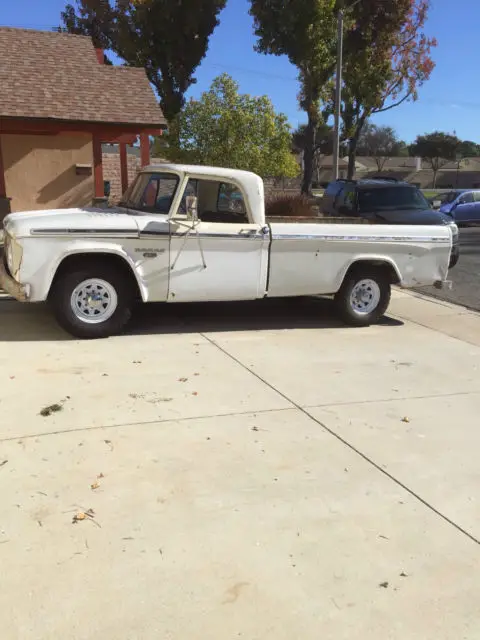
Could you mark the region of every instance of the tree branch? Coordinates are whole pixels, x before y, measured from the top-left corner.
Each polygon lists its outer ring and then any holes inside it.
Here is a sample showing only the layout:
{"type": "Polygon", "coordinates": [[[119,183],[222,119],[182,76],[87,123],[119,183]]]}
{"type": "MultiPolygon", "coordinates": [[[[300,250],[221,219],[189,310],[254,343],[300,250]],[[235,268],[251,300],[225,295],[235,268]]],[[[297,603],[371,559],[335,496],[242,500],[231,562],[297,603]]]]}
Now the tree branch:
{"type": "Polygon", "coordinates": [[[376,113],[382,113],[394,108],[400,105],[404,102],[409,98],[411,97],[412,93],[413,92],[409,92],[400,100],[393,104],[383,108],[379,109],[374,109],[371,114],[376,113]]]}

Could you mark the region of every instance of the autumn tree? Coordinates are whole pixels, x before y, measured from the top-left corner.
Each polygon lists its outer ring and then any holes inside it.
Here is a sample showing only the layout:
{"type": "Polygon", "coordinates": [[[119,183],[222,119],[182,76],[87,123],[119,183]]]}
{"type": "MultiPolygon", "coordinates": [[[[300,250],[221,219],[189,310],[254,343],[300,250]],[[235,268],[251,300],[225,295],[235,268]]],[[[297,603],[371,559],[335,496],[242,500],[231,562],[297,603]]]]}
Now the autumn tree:
{"type": "Polygon", "coordinates": [[[413,144],[408,148],[412,156],[420,157],[430,166],[433,173],[433,188],[436,188],[437,176],[440,169],[447,164],[455,160],[458,149],[461,142],[455,135],[437,131],[417,137],[413,144]]]}
{"type": "Polygon", "coordinates": [[[185,103],[185,93],[195,83],[194,72],[206,54],[210,37],[219,22],[218,17],[227,0],[128,0],[75,0],[76,5],[68,4],[62,14],[63,28],[71,32],[91,36],[97,46],[113,51],[128,65],[144,67],[150,81],[158,92],[162,109],[169,123],[173,123],[185,103]]]}
{"type": "MultiPolygon", "coordinates": [[[[430,52],[436,44],[435,39],[427,37],[423,31],[428,15],[430,0],[363,0],[351,10],[353,19],[349,25],[346,40],[341,111],[343,122],[344,136],[350,140],[348,178],[354,177],[357,146],[363,128],[371,116],[394,108],[409,100],[417,100],[419,87],[429,78],[434,67],[430,52]]],[[[327,101],[329,105],[328,112],[333,113],[335,95],[332,85],[327,101]]]]}
{"type": "Polygon", "coordinates": [[[251,0],[250,14],[254,17],[254,26],[257,39],[256,50],[262,53],[286,57],[298,70],[301,89],[299,99],[301,107],[307,114],[307,121],[304,138],[304,172],[301,191],[306,194],[311,193],[315,144],[315,136],[320,118],[320,104],[322,93],[335,68],[336,46],[336,0],[267,0],[251,0]]]}
{"type": "Polygon", "coordinates": [[[252,171],[262,176],[295,177],[300,170],[291,150],[291,130],[285,115],[276,113],[268,96],[255,97],[247,94],[240,94],[238,84],[227,74],[222,74],[213,81],[210,89],[202,94],[199,100],[190,99],[179,116],[179,136],[177,145],[170,144],[168,149],[163,148],[163,154],[175,161],[234,168],[252,171]]]}
{"type": "Polygon", "coordinates": [[[379,172],[383,171],[386,163],[389,158],[400,155],[404,145],[399,139],[394,129],[388,126],[378,126],[367,122],[361,133],[359,138],[357,151],[361,155],[369,156],[374,158],[379,172]]]}

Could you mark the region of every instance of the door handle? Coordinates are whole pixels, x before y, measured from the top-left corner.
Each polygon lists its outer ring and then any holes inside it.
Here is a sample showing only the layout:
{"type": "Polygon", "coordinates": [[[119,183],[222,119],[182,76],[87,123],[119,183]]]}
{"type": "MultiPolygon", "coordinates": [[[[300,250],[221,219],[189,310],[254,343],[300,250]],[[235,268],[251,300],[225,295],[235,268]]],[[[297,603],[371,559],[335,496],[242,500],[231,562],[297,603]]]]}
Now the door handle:
{"type": "Polygon", "coordinates": [[[258,232],[254,229],[240,229],[239,233],[243,235],[250,235],[255,234],[258,232]]]}

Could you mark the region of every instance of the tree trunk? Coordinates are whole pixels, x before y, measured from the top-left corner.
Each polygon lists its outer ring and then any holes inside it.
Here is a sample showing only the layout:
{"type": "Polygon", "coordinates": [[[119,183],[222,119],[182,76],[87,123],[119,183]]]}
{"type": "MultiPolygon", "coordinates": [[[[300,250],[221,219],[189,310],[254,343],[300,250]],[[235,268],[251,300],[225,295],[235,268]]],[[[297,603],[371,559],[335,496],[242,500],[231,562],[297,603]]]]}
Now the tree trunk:
{"type": "Polygon", "coordinates": [[[315,107],[311,107],[308,111],[308,121],[305,133],[304,164],[304,172],[302,186],[301,188],[302,194],[309,196],[312,194],[312,184],[313,174],[314,154],[315,144],[316,124],[317,126],[316,118],[312,112],[315,107]]]}
{"type": "Polygon", "coordinates": [[[433,170],[433,189],[436,189],[437,177],[438,170],[434,169],[433,170]]]}
{"type": "Polygon", "coordinates": [[[351,180],[354,178],[356,170],[356,156],[358,141],[359,134],[357,132],[354,137],[350,139],[349,147],[348,162],[348,168],[347,179],[351,180]]]}

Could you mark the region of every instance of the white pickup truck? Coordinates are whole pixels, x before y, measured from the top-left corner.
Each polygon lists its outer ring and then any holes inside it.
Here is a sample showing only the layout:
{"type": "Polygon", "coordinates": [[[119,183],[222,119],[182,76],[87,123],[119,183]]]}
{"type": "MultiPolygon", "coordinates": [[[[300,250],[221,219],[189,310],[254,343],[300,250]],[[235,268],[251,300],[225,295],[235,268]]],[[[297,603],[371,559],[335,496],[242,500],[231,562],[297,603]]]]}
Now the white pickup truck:
{"type": "Polygon", "coordinates": [[[118,207],[107,209],[85,208],[13,213],[4,219],[4,258],[0,265],[0,287],[19,301],[49,302],[60,325],[78,338],[99,338],[118,333],[128,324],[135,301],[176,303],[198,301],[250,300],[271,297],[333,295],[340,316],[349,324],[363,326],[376,322],[387,311],[392,283],[407,287],[433,284],[440,287],[446,283],[454,226],[413,226],[323,223],[321,218],[307,222],[266,219],[263,181],[256,174],[221,168],[164,164],[144,168],[128,189],[118,207]]]}

